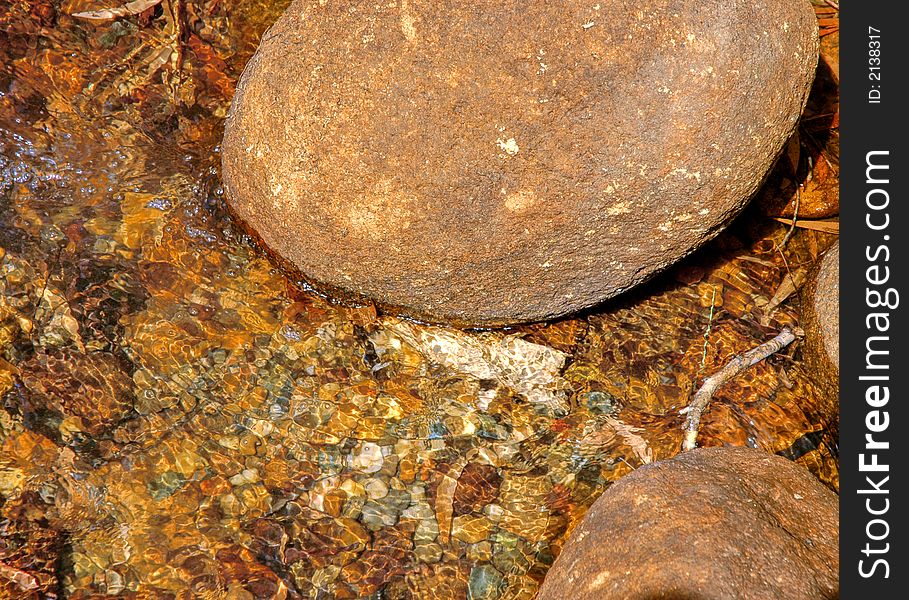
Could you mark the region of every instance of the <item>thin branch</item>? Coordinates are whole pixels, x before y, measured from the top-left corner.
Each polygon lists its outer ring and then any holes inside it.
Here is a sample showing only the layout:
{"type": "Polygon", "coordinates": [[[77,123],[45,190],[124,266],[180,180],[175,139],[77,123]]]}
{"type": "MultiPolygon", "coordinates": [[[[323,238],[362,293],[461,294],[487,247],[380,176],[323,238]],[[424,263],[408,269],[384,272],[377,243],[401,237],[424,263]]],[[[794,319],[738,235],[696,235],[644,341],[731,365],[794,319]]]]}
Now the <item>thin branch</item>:
{"type": "Polygon", "coordinates": [[[698,371],[698,377],[702,373],[706,365],[707,354],[709,345],[709,337],[711,332],[714,316],[717,287],[715,284],[712,290],[712,295],[711,304],[708,322],[706,330],[703,336],[704,341],[702,353],[702,358],[700,367],[698,371]]]}
{"type": "MultiPolygon", "coordinates": [[[[35,321],[45,294],[48,288],[49,281],[54,271],[56,271],[60,263],[60,260],[64,244],[61,243],[58,247],[55,255],[53,264],[48,266],[47,272],[45,277],[41,291],[37,298],[36,305],[31,318],[33,322],[35,321]]],[[[55,307],[51,307],[52,312],[55,307]]],[[[47,304],[50,308],[50,303],[47,304]]]]}
{"type": "Polygon", "coordinates": [[[795,230],[800,207],[801,193],[801,185],[797,185],[796,190],[796,198],[793,213],[791,225],[784,238],[781,243],[776,248],[781,251],[785,247],[795,230]]]}
{"type": "Polygon", "coordinates": [[[733,378],[764,359],[785,347],[795,340],[795,334],[787,327],[771,340],[741,355],[736,356],[719,371],[708,378],[697,392],[689,405],[681,411],[688,414],[683,429],[685,433],[682,449],[686,451],[695,448],[702,413],[707,407],[712,397],[721,386],[733,378]]]}
{"type": "MultiPolygon", "coordinates": [[[[838,235],[839,233],[839,220],[837,216],[833,218],[812,220],[806,219],[799,220],[795,226],[805,229],[838,235]]],[[[793,223],[793,219],[779,218],[773,219],[785,225],[789,225],[793,223]]]]}

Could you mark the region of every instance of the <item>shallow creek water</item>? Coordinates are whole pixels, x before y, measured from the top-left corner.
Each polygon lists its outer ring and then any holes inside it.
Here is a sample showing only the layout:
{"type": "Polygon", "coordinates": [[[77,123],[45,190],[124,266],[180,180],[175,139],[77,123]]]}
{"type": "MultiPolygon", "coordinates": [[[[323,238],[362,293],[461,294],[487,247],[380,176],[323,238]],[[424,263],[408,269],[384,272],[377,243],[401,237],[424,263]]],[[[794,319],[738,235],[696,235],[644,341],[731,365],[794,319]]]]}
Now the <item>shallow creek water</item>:
{"type": "MultiPolygon", "coordinates": [[[[0,121],[0,597],[287,598],[532,598],[570,529],[609,483],[649,461],[679,452],[683,406],[703,379],[732,357],[799,323],[797,295],[777,306],[773,299],[787,273],[803,274],[831,239],[800,229],[778,253],[786,228],[751,210],[706,248],[640,290],[579,317],[496,332],[465,332],[416,324],[364,307],[342,307],[307,291],[275,267],[227,216],[219,183],[217,146],[233,86],[261,34],[285,3],[199,1],[162,3],[125,18],[90,21],[68,15],[104,7],[86,0],[0,2],[0,121]]],[[[820,411],[819,393],[796,345],[754,367],[721,390],[703,421],[701,445],[752,445],[793,458],[836,488],[835,426],[820,411]]]]}

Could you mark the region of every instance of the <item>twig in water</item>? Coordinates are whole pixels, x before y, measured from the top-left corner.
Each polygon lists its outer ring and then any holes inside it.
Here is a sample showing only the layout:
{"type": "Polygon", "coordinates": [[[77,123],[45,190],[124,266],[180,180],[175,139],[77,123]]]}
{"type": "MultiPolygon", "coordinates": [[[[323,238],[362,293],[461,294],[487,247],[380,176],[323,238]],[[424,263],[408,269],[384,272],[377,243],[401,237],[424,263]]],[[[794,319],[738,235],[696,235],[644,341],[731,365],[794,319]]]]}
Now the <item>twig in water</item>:
{"type": "Polygon", "coordinates": [[[701,416],[715,392],[724,384],[731,379],[757,363],[790,344],[795,338],[795,334],[787,327],[771,340],[741,355],[736,356],[719,371],[708,378],[697,392],[689,405],[680,412],[688,414],[683,429],[685,433],[682,449],[686,451],[695,448],[701,416]]]}
{"type": "Polygon", "coordinates": [[[781,243],[776,248],[781,251],[785,247],[792,235],[796,227],[800,205],[800,196],[801,186],[799,185],[796,189],[796,198],[790,227],[781,243]]]}
{"type": "MultiPolygon", "coordinates": [[[[802,219],[798,221],[796,226],[800,228],[838,235],[839,233],[839,217],[832,217],[834,218],[811,220],[802,219]]],[[[785,225],[791,225],[794,220],[783,218],[775,218],[775,220],[785,225]]],[[[745,258],[747,261],[752,259],[745,258]]]]}
{"type": "Polygon", "coordinates": [[[698,373],[698,377],[703,370],[705,369],[709,342],[709,337],[711,332],[714,315],[716,295],[716,285],[713,285],[711,304],[708,322],[706,330],[703,336],[704,341],[701,364],[698,373]]]}

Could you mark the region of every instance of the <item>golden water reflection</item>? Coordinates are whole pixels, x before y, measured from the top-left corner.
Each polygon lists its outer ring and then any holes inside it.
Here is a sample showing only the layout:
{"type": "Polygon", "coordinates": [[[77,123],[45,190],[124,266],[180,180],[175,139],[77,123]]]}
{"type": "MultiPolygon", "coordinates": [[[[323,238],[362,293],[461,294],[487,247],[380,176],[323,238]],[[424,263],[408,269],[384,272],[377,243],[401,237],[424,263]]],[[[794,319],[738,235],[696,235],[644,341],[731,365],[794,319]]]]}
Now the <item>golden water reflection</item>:
{"type": "MultiPolygon", "coordinates": [[[[786,229],[754,213],[742,218],[710,247],[630,296],[579,317],[502,332],[468,333],[416,324],[364,307],[341,307],[300,289],[231,223],[222,202],[217,145],[233,85],[261,34],[283,7],[260,2],[168,2],[126,18],[94,22],[68,16],[102,7],[87,0],[31,0],[0,5],[0,148],[0,551],[0,597],[285,598],[531,598],[569,530],[608,483],[646,462],[678,453],[682,408],[705,375],[799,319],[795,297],[774,308],[773,298],[787,273],[802,273],[830,240],[801,230],[777,253],[786,229]]],[[[796,459],[836,488],[835,425],[820,409],[819,392],[795,348],[763,362],[722,389],[704,420],[701,443],[752,445],[796,459]]]]}

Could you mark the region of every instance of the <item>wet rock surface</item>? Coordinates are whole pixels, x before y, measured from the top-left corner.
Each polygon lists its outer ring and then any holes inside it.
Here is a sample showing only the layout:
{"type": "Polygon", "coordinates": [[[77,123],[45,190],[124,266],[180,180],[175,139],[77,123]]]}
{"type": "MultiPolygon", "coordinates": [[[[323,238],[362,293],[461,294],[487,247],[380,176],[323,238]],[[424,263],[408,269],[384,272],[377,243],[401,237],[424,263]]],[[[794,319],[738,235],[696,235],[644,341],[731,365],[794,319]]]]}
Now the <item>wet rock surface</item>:
{"type": "Polygon", "coordinates": [[[596,501],[571,535],[541,588],[538,598],[548,600],[575,597],[610,599],[695,598],[702,600],[726,598],[762,599],[838,597],[838,498],[803,468],[783,458],[747,448],[700,448],[638,469],[614,484],[596,501]]]}
{"type": "Polygon", "coordinates": [[[821,258],[802,290],[803,315],[802,320],[806,333],[804,349],[806,361],[811,367],[819,385],[824,390],[831,423],[835,422],[838,414],[839,380],[839,246],[837,241],[821,258]]]}
{"type": "MultiPolygon", "coordinates": [[[[266,28],[284,7],[255,0],[186,2],[182,69],[171,11],[149,11],[136,31],[131,17],[103,23],[78,22],[59,9],[53,28],[32,17],[25,3],[0,3],[0,79],[12,83],[0,99],[0,522],[7,536],[0,545],[0,597],[133,598],[428,598],[460,600],[473,596],[531,600],[574,526],[606,487],[649,460],[666,459],[679,451],[683,406],[703,378],[737,354],[800,322],[799,302],[772,303],[792,266],[813,264],[827,241],[799,227],[779,252],[788,228],[757,214],[743,215],[707,247],[665,274],[594,313],[497,332],[470,332],[403,321],[364,307],[342,306],[301,290],[237,230],[226,211],[214,161],[234,83],[266,28]]],[[[703,421],[700,440],[706,445],[751,445],[795,459],[833,488],[837,481],[836,438],[818,414],[818,385],[796,350],[768,358],[719,390],[703,421]]]]}
{"type": "Polygon", "coordinates": [[[340,4],[299,0],[293,4],[266,35],[239,82],[224,136],[223,169],[230,206],[277,256],[321,288],[342,295],[364,297],[424,319],[462,325],[498,325],[551,318],[588,307],[634,286],[709,240],[752,196],[794,128],[805,103],[817,60],[816,23],[809,3],[778,0],[757,5],[745,1],[624,4],[498,2],[481,8],[452,1],[375,4],[353,12],[340,4]]]}

